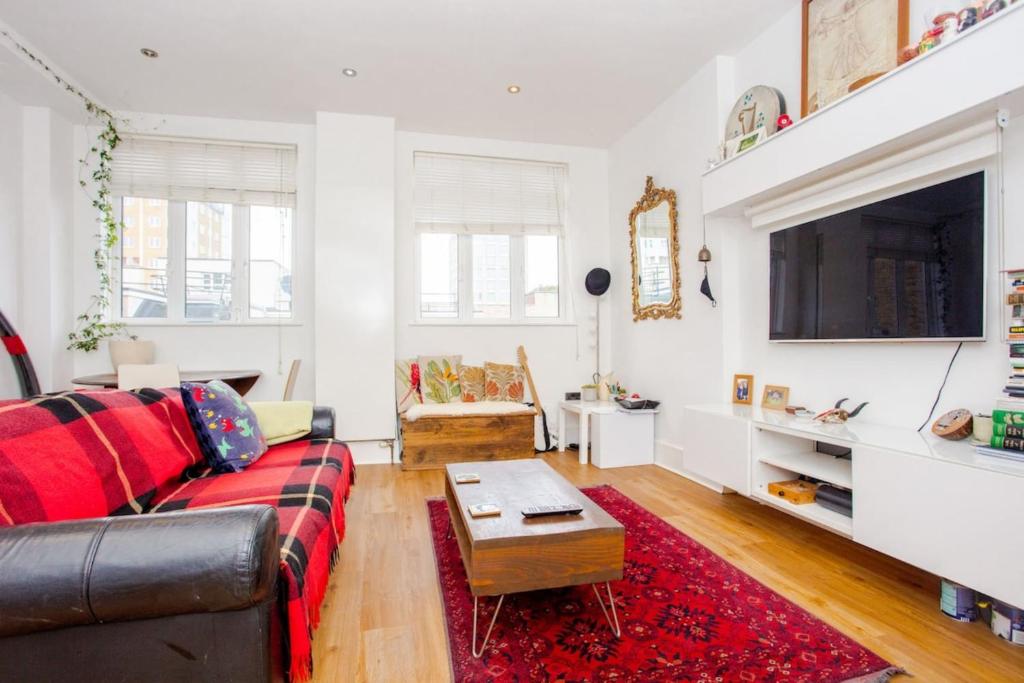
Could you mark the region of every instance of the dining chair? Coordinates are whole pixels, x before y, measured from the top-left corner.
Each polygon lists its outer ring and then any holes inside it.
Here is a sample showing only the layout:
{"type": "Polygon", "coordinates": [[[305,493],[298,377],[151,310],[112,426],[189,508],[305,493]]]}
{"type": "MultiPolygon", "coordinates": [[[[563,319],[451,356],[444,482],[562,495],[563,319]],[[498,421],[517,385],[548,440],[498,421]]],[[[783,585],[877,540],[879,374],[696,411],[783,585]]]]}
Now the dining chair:
{"type": "Polygon", "coordinates": [[[286,383],[282,401],[291,401],[297,379],[301,363],[301,359],[294,359],[292,362],[286,383]]]}
{"type": "Polygon", "coordinates": [[[170,364],[122,364],[117,368],[118,389],[123,390],[134,390],[144,388],[155,388],[178,387],[180,383],[180,376],[178,366],[170,364]]]}

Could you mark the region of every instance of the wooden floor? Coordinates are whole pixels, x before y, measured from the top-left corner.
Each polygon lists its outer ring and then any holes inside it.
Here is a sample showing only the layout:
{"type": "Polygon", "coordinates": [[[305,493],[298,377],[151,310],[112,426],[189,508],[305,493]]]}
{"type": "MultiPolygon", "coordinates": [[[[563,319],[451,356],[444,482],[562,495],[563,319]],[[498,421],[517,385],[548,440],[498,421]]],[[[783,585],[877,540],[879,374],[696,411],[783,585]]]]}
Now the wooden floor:
{"type": "MultiPolygon", "coordinates": [[[[737,495],[720,495],[653,465],[604,471],[577,463],[575,453],[546,455],[546,460],[576,485],[609,484],[763,583],[915,676],[897,681],[1024,681],[1024,649],[997,639],[980,623],[960,624],[938,611],[938,578],[737,495]]],[[[347,513],[347,534],[331,582],[314,644],[316,683],[346,683],[351,681],[428,682],[450,680],[446,638],[424,498],[444,495],[440,471],[401,472],[397,465],[360,466],[347,513]]]]}

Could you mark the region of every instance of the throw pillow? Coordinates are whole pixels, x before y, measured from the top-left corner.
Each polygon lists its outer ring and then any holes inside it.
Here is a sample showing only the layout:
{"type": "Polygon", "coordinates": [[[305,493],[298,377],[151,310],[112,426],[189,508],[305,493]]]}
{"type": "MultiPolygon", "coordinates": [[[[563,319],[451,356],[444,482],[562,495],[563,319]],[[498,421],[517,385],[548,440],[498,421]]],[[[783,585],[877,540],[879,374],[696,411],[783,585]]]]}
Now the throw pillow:
{"type": "Polygon", "coordinates": [[[461,363],[461,355],[455,356],[420,356],[418,360],[421,376],[421,390],[424,403],[428,404],[462,402],[461,387],[458,374],[461,363]]]}
{"type": "Polygon", "coordinates": [[[466,366],[462,365],[459,370],[459,379],[461,387],[462,402],[477,402],[485,400],[485,368],[477,366],[466,366]]]}
{"type": "Polygon", "coordinates": [[[423,398],[421,394],[421,386],[420,367],[417,359],[397,360],[395,366],[396,398],[399,413],[404,413],[414,405],[423,403],[423,398]]]}
{"type": "Polygon", "coordinates": [[[487,401],[501,401],[522,402],[524,398],[524,381],[522,368],[517,365],[498,364],[488,362],[484,364],[485,374],[485,396],[487,401]]]}
{"type": "Polygon", "coordinates": [[[205,383],[182,382],[180,392],[201,449],[210,467],[217,472],[238,472],[254,462],[267,451],[267,443],[261,432],[255,414],[238,393],[221,381],[205,383]]]}

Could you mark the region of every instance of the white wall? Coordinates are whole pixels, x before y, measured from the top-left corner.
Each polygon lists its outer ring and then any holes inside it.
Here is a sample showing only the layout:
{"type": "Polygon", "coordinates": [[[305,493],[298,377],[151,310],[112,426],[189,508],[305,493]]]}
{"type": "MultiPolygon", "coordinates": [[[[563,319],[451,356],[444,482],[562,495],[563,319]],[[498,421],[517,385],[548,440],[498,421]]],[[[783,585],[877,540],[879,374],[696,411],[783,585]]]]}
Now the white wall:
{"type": "MultiPolygon", "coordinates": [[[[719,223],[732,226],[722,236],[735,244],[735,275],[739,281],[733,299],[724,304],[727,355],[724,372],[728,378],[735,372],[755,373],[758,394],[765,383],[791,386],[791,401],[820,409],[847,395],[856,401],[872,401],[862,415],[863,420],[918,428],[927,416],[956,343],[787,344],[767,343],[768,232],[752,230],[747,222],[723,219],[719,223]]],[[[1006,348],[1001,342],[998,264],[999,248],[995,210],[989,215],[989,261],[988,342],[964,344],[935,415],[961,406],[986,412],[992,409],[1007,375],[1006,348]]],[[[799,112],[800,82],[800,7],[789,12],[734,57],[735,81],[733,99],[752,84],[763,83],[781,88],[792,112],[799,112]]],[[[1024,218],[1024,117],[1017,117],[1005,135],[1006,173],[1006,230],[1008,237],[1004,252],[1008,267],[1024,264],[1024,244],[1019,227],[1024,218]]],[[[924,0],[913,0],[910,11],[911,41],[923,31],[925,17],[935,5],[924,0]]],[[[989,195],[994,210],[996,196],[994,187],[989,195]]]]}
{"type": "MultiPolygon", "coordinates": [[[[462,354],[464,363],[478,365],[486,361],[515,362],[517,345],[524,344],[538,392],[553,425],[557,402],[566,391],[578,390],[581,384],[589,382],[597,363],[594,331],[596,303],[583,286],[585,274],[593,267],[608,267],[607,152],[600,149],[401,132],[396,135],[396,242],[394,258],[396,306],[396,346],[398,357],[439,354],[462,354]],[[416,150],[554,162],[568,164],[567,236],[568,268],[565,284],[571,289],[568,307],[572,324],[492,325],[416,323],[415,279],[414,184],[413,154],[416,150]]],[[[610,360],[610,324],[604,324],[602,332],[602,371],[608,371],[610,360]]],[[[603,321],[610,322],[608,295],[601,300],[603,321]]],[[[613,280],[613,288],[622,286],[613,280]]]]}
{"type": "MultiPolygon", "coordinates": [[[[720,111],[718,92],[721,83],[731,84],[729,59],[715,59],[706,65],[662,104],[613,145],[609,153],[610,240],[613,280],[612,366],[629,389],[662,401],[661,411],[656,420],[657,458],[670,466],[680,469],[681,413],[683,405],[719,400],[722,396],[722,314],[698,291],[704,272],[696,257],[701,245],[700,174],[719,137],[725,113],[720,111]],[[682,320],[632,320],[628,231],[628,214],[642,195],[646,175],[652,175],[656,186],[675,189],[678,201],[682,308],[682,320]]],[[[728,258],[719,245],[714,226],[709,226],[708,245],[712,252],[711,285],[716,298],[722,296],[719,277],[723,261],[728,258]]]]}
{"type": "MultiPolygon", "coordinates": [[[[182,370],[237,369],[258,369],[264,374],[247,397],[256,400],[272,400],[281,398],[291,361],[297,358],[302,361],[294,398],[310,400],[314,397],[313,293],[315,126],[307,125],[137,113],[120,113],[128,122],[128,130],[140,133],[205,138],[291,144],[297,145],[297,205],[293,223],[295,252],[293,266],[294,320],[288,323],[252,324],[247,325],[138,323],[129,326],[129,332],[156,343],[156,362],[176,363],[182,370]]],[[[91,259],[96,230],[95,213],[83,191],[76,191],[74,268],[75,274],[74,313],[84,310],[98,280],[91,259]]],[[[75,352],[74,371],[75,376],[111,371],[106,344],[101,344],[100,351],[92,353],[75,352]]],[[[91,144],[96,132],[78,125],[76,129],[76,149],[81,153],[91,144]]]]}
{"type": "Polygon", "coordinates": [[[66,337],[72,318],[69,304],[72,286],[70,260],[75,165],[72,150],[73,129],[71,124],[47,107],[27,106],[22,108],[21,143],[22,176],[21,195],[22,208],[20,250],[21,276],[19,315],[15,323],[27,346],[43,391],[51,391],[68,387],[72,373],[71,354],[66,349],[66,337]]]}
{"type": "MultiPolygon", "coordinates": [[[[699,245],[700,175],[721,136],[726,107],[746,88],[759,82],[781,88],[792,111],[800,108],[800,12],[797,6],[735,56],[711,62],[614,144],[610,151],[610,228],[613,246],[624,226],[628,211],[641,192],[644,175],[651,174],[658,185],[674,188],[679,193],[683,308],[682,321],[631,323],[628,289],[614,291],[613,364],[629,385],[664,401],[657,423],[658,461],[679,467],[679,409],[687,403],[728,401],[732,374],[749,372],[756,376],[756,401],[765,382],[791,386],[791,402],[821,409],[842,397],[871,402],[860,420],[917,428],[927,415],[955,347],[952,343],[768,344],[768,232],[751,229],[748,219],[719,218],[709,223],[708,243],[712,251],[712,287],[721,304],[715,311],[696,290],[700,274],[694,255],[699,245]]],[[[994,213],[990,215],[989,260],[988,342],[964,344],[935,415],[958,406],[987,412],[993,408],[1006,376],[1006,346],[1001,343],[998,263],[1000,250],[994,213]]],[[[1002,247],[1006,266],[1024,266],[1024,234],[1018,227],[1024,219],[1024,117],[1017,117],[1005,135],[1006,201],[1006,244],[1002,247]]],[[[617,281],[628,281],[628,252],[611,249],[617,281]]],[[[918,13],[923,18],[924,9],[912,7],[912,35],[918,13]]]]}
{"type": "Polygon", "coordinates": [[[336,407],[339,418],[338,437],[346,440],[367,442],[352,448],[356,462],[388,461],[391,452],[378,447],[377,441],[395,438],[394,359],[394,197],[395,187],[394,120],[386,117],[363,116],[318,112],[316,128],[316,343],[317,375],[316,398],[319,403],[336,407]]]}
{"type": "MultiPolygon", "coordinates": [[[[19,103],[0,93],[0,147],[4,152],[0,159],[0,309],[17,329],[20,323],[21,261],[20,257],[22,172],[21,152],[22,144],[22,108],[19,103]]],[[[0,351],[0,399],[20,396],[17,377],[5,351],[0,351]]]]}

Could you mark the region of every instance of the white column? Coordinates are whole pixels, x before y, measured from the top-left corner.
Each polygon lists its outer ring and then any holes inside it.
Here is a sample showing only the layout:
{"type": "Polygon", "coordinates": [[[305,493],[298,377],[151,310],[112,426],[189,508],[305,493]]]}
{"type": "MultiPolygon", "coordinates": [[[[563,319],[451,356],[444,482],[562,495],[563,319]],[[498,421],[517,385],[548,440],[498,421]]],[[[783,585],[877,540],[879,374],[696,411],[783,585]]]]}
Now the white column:
{"type": "Polygon", "coordinates": [[[66,349],[66,337],[73,323],[71,304],[73,199],[75,161],[72,142],[73,130],[70,124],[46,107],[23,107],[22,116],[22,213],[20,246],[21,276],[19,319],[14,321],[28,348],[43,392],[70,388],[73,356],[66,349]]]}
{"type": "Polygon", "coordinates": [[[316,401],[335,408],[338,415],[338,439],[375,443],[356,444],[352,451],[357,462],[389,462],[389,450],[377,447],[376,441],[395,438],[394,358],[395,354],[394,281],[394,203],[395,183],[394,122],[392,118],[318,112],[316,125],[315,314],[316,401]]]}

